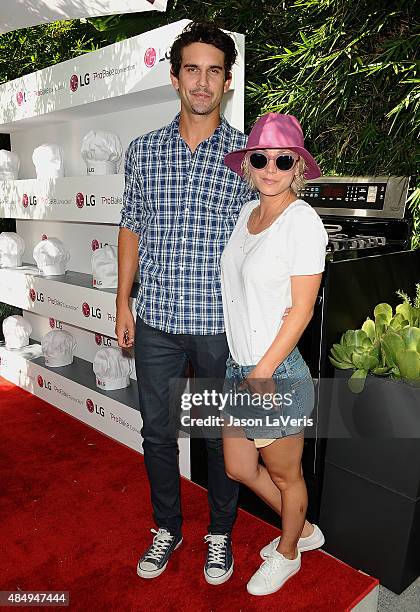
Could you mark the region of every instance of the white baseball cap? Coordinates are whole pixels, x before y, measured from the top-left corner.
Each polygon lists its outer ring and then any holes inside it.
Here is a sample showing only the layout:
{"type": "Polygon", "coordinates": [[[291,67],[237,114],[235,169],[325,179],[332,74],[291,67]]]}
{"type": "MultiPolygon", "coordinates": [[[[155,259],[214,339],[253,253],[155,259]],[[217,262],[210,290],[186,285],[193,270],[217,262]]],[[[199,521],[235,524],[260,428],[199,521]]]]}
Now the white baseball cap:
{"type": "Polygon", "coordinates": [[[0,149],[0,180],[9,179],[17,179],[18,177],[20,162],[19,158],[17,154],[8,150],[0,149]]]}
{"type": "Polygon", "coordinates": [[[132,370],[132,358],[122,352],[122,349],[115,347],[103,347],[98,350],[94,358],[93,365],[93,370],[96,376],[96,385],[103,390],[113,390],[125,388],[130,385],[130,374],[132,370]]]}
{"type": "Polygon", "coordinates": [[[76,345],[75,339],[70,332],[63,330],[52,330],[43,337],[41,342],[42,350],[45,360],[45,365],[52,367],[60,367],[70,365],[73,361],[73,352],[76,345]]]}
{"type": "Polygon", "coordinates": [[[34,149],[32,159],[35,166],[37,178],[49,178],[64,177],[64,155],[63,148],[59,145],[51,143],[44,143],[34,149]]]}
{"type": "Polygon", "coordinates": [[[61,240],[53,237],[45,240],[42,240],[34,247],[33,256],[37,264],[40,273],[46,276],[61,275],[65,274],[67,264],[70,258],[70,254],[61,240]]]}
{"type": "Polygon", "coordinates": [[[107,175],[112,174],[116,174],[118,171],[123,151],[121,142],[119,136],[113,133],[99,130],[91,130],[83,137],[81,148],[81,155],[87,166],[87,174],[107,175]]]}
{"type": "Polygon", "coordinates": [[[107,245],[97,249],[93,252],[91,260],[92,262],[92,266],[93,286],[100,288],[117,288],[118,284],[118,273],[117,250],[114,246],[107,245]]]}
{"type": "Polygon", "coordinates": [[[14,232],[2,232],[0,235],[0,267],[14,268],[22,265],[22,257],[25,250],[25,243],[23,238],[14,232]]]}
{"type": "Polygon", "coordinates": [[[6,348],[9,349],[17,349],[25,347],[29,344],[29,337],[32,331],[32,326],[22,315],[13,315],[8,317],[4,320],[2,325],[6,348]]]}

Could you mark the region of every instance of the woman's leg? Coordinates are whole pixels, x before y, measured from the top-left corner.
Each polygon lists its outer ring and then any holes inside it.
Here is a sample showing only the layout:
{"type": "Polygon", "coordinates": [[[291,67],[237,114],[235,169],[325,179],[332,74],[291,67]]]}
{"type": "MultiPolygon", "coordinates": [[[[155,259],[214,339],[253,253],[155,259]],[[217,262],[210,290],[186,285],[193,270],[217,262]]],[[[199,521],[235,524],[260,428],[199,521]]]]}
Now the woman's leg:
{"type": "MultiPolygon", "coordinates": [[[[280,490],[274,483],[266,467],[258,462],[259,453],[255,446],[254,442],[240,435],[241,430],[237,427],[234,432],[232,427],[224,427],[223,440],[225,464],[225,468],[228,475],[232,479],[240,482],[249,488],[255,493],[270,507],[280,516],[282,515],[282,498],[280,490]]],[[[306,537],[312,534],[313,530],[313,526],[306,520],[304,528],[302,532],[302,537],[306,537]]]]}
{"type": "Polygon", "coordinates": [[[302,433],[277,440],[268,446],[260,449],[261,454],[271,479],[279,490],[282,501],[282,536],[277,550],[287,558],[294,559],[297,553],[297,543],[302,534],[307,507],[307,494],[306,485],[302,475],[301,462],[304,438],[302,433]]]}
{"type": "Polygon", "coordinates": [[[244,437],[233,437],[231,432],[226,434],[225,430],[223,438],[224,456],[226,473],[230,478],[243,484],[252,490],[272,508],[276,513],[281,514],[281,496],[280,492],[274,484],[269,475],[266,468],[258,462],[259,457],[259,453],[255,446],[254,442],[244,437]]]}

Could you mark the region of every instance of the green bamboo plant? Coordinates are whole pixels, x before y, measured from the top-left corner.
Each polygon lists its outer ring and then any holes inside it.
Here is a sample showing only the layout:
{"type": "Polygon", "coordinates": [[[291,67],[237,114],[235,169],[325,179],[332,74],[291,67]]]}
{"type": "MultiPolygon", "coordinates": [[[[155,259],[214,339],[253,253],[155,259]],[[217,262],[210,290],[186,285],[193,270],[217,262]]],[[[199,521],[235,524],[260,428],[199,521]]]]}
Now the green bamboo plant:
{"type": "Polygon", "coordinates": [[[415,299],[411,300],[403,291],[396,292],[403,301],[397,305],[394,313],[391,306],[386,303],[378,304],[374,310],[374,318],[367,318],[360,329],[346,331],[342,336],[339,343],[334,344],[330,352],[330,362],[338,369],[354,369],[353,373],[349,380],[349,386],[351,390],[357,393],[363,390],[367,375],[386,376],[396,379],[401,379],[410,384],[420,386],[420,283],[417,283],[415,299]]]}
{"type": "MultiPolygon", "coordinates": [[[[0,83],[182,18],[211,20],[227,30],[244,33],[246,37],[246,131],[260,114],[271,111],[295,114],[302,122],[308,146],[320,163],[324,174],[417,176],[415,154],[420,126],[420,96],[418,72],[419,25],[417,5],[411,0],[370,1],[366,0],[231,0],[169,0],[166,12],[148,12],[57,22],[7,33],[0,36],[0,83]]],[[[408,204],[413,220],[412,248],[420,248],[420,184],[412,180],[408,204]]]]}

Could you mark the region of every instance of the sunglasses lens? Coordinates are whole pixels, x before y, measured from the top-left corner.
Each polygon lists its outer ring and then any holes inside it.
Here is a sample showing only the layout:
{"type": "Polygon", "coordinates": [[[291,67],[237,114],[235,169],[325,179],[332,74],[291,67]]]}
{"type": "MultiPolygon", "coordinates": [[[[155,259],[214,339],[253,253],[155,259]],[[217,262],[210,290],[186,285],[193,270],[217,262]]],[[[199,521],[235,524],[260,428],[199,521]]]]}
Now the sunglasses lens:
{"type": "Polygon", "coordinates": [[[295,162],[295,160],[292,156],[286,155],[282,155],[276,158],[276,165],[279,170],[286,171],[290,170],[293,166],[295,162]]]}
{"type": "Polygon", "coordinates": [[[267,158],[264,154],[260,153],[252,153],[249,158],[251,166],[256,169],[263,169],[267,164],[267,158]]]}
{"type": "MultiPolygon", "coordinates": [[[[290,171],[296,162],[294,157],[290,155],[281,155],[276,158],[276,165],[279,171],[290,171]]],[[[255,169],[260,170],[266,167],[268,162],[268,158],[265,154],[256,152],[251,154],[249,159],[251,166],[255,169]]]]}

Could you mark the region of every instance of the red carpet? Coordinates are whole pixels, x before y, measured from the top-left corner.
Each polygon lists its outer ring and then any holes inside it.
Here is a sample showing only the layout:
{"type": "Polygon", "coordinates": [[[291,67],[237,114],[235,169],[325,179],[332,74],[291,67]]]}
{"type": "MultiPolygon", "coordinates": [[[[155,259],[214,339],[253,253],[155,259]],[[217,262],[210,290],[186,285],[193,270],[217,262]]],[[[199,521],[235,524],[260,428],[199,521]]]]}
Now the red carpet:
{"type": "Polygon", "coordinates": [[[202,571],[205,553],[204,537],[208,514],[205,491],[187,480],[183,480],[184,542],[163,575],[154,580],[146,581],[136,577],[136,564],[140,553],[150,541],[151,515],[148,486],[142,457],[28,393],[0,378],[0,495],[0,590],[65,590],[70,592],[70,609],[84,611],[158,611],[230,612],[275,611],[342,612],[351,609],[360,598],[375,586],[376,581],[318,551],[305,553],[302,557],[302,570],[276,594],[260,598],[249,596],[245,588],[246,582],[259,565],[258,549],[277,534],[274,528],[241,511],[234,532],[235,573],[230,581],[220,586],[207,586],[202,571]]]}

